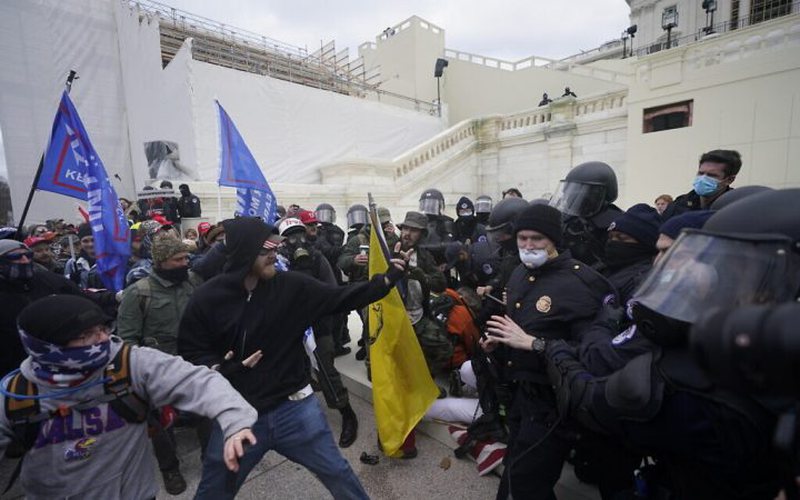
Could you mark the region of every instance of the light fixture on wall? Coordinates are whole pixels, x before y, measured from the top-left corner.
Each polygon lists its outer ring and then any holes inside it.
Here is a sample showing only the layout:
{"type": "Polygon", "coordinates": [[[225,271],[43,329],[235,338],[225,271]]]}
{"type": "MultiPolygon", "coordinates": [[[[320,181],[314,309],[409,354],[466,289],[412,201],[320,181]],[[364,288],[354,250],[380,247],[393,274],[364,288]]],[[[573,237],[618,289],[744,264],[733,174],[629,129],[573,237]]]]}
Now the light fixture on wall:
{"type": "Polygon", "coordinates": [[[714,24],[713,20],[714,16],[714,13],[717,9],[717,0],[704,0],[702,3],[702,7],[706,13],[706,26],[704,29],[705,33],[708,34],[714,33],[714,24]]]}
{"type": "Polygon", "coordinates": [[[441,117],[441,107],[440,84],[440,78],[442,77],[444,69],[448,66],[449,63],[448,60],[441,58],[437,58],[436,62],[435,67],[434,75],[437,80],[437,106],[438,116],[441,117]]]}
{"type": "Polygon", "coordinates": [[[661,24],[663,29],[667,31],[667,38],[666,49],[671,49],[671,30],[678,26],[678,12],[676,6],[672,6],[664,9],[662,13],[662,19],[661,24]]]}

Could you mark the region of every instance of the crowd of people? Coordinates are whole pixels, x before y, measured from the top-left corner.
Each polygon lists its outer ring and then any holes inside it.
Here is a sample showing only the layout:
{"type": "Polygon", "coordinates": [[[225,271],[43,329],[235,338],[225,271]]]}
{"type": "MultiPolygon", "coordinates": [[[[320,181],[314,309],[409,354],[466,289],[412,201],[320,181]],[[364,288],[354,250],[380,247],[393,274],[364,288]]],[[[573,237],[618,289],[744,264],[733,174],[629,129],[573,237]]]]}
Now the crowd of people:
{"type": "MultiPolygon", "coordinates": [[[[771,498],[792,483],[793,462],[782,460],[770,445],[778,418],[795,407],[788,395],[755,393],[723,385],[690,352],[691,328],[709,313],[750,305],[791,303],[800,296],[800,189],[732,188],[743,162],[737,151],[713,150],[700,156],[692,190],[673,199],[668,193],[624,211],[616,206],[617,182],[613,168],[602,162],[586,162],[571,169],[551,199],[525,200],[518,188],[508,188],[496,203],[486,194],[458,199],[450,218],[441,191],[429,188],[420,195],[419,208],[396,220],[384,206],[375,213],[393,257],[385,274],[368,276],[371,215],[363,204],[350,206],[342,229],[331,204],[280,207],[275,222],[246,216],[191,226],[181,220],[201,216],[199,199],[183,184],[180,198],[146,197],[135,204],[122,200],[131,225],[131,256],[123,292],[106,291],[98,278],[91,228],[54,219],[18,235],[12,227],[0,230],[1,331],[4,415],[0,419],[0,447],[7,456],[24,456],[20,478],[30,498],[79,495],[109,498],[153,498],[158,488],[147,471],[155,458],[170,495],[186,490],[173,434],[176,422],[194,426],[203,454],[203,475],[195,498],[232,498],[263,454],[272,449],[310,469],[336,498],[367,498],[366,492],[340,451],[313,392],[320,389],[327,405],[341,414],[340,449],[354,444],[359,424],[334,359],[355,352],[370,374],[368,307],[397,284],[439,396],[427,416],[459,423],[457,455],[473,454],[483,475],[504,464],[497,498],[550,498],[567,459],[581,480],[597,485],[603,498],[771,498]],[[75,478],[102,468],[119,473],[96,492],[75,478]],[[353,309],[361,316],[362,331],[349,332],[347,318],[353,309]],[[96,449],[107,461],[86,460],[96,449]],[[36,467],[52,467],[46,481],[36,467]]],[[[402,447],[402,458],[413,459],[418,453],[413,430],[402,447]]]]}

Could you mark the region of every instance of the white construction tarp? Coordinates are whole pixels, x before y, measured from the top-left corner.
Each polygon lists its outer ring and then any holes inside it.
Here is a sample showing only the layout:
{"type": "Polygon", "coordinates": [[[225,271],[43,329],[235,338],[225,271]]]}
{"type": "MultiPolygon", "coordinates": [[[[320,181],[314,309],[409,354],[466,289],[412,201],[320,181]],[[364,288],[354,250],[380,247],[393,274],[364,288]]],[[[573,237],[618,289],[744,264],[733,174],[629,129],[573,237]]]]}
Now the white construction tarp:
{"type": "MultiPolygon", "coordinates": [[[[443,122],[426,114],[192,60],[189,40],[167,66],[162,70],[158,20],[117,0],[7,0],[0,3],[0,66],[7,69],[0,73],[0,117],[15,213],[19,217],[47,138],[67,73],[74,68],[81,78],[73,85],[72,98],[120,196],[133,198],[136,191],[166,174],[173,180],[216,181],[218,165],[218,127],[213,101],[218,98],[230,115],[271,183],[315,183],[320,181],[319,165],[359,158],[391,159],[442,131],[443,122]]],[[[31,222],[57,216],[75,219],[75,200],[40,192],[35,198],[30,217],[31,222]]]]}

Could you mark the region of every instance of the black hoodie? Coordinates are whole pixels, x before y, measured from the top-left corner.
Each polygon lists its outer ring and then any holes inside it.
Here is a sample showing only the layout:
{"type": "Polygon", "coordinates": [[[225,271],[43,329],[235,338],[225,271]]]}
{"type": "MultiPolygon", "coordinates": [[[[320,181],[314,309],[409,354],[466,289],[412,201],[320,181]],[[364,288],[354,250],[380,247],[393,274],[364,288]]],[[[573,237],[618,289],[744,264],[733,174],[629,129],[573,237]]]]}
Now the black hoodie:
{"type": "Polygon", "coordinates": [[[263,411],[276,406],[286,400],[287,396],[305,387],[310,381],[309,361],[302,342],[306,328],[323,316],[344,312],[363,307],[387,294],[391,288],[385,284],[383,275],[376,275],[371,281],[345,286],[332,286],[300,273],[282,271],[269,280],[260,280],[251,294],[245,289],[244,280],[272,228],[256,218],[243,218],[225,221],[228,258],[225,272],[196,289],[183,315],[178,334],[178,353],[190,362],[211,366],[222,362],[226,351],[234,350],[234,360],[241,361],[261,348],[264,357],[254,368],[241,370],[230,375],[229,381],[257,410],[263,411]]]}

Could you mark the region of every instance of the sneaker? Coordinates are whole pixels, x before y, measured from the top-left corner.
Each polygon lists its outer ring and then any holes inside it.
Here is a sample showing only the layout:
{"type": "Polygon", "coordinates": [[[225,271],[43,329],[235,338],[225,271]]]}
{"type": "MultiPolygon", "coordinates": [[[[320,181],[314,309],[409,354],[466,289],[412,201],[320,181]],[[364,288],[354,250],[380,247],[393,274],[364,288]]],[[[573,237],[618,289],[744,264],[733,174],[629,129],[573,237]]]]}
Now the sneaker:
{"type": "Polygon", "coordinates": [[[169,470],[162,471],[165,489],[170,495],[178,495],[184,492],[187,488],[187,484],[179,469],[169,470]]]}

